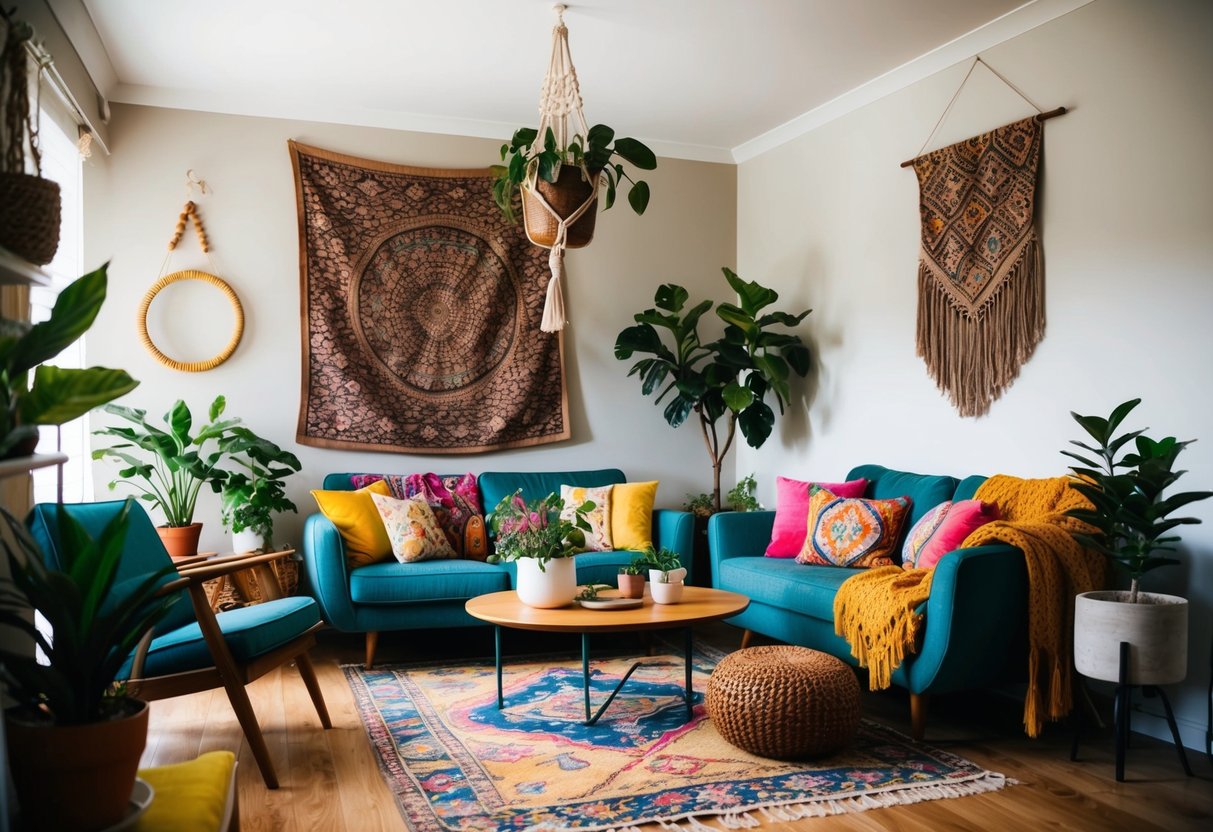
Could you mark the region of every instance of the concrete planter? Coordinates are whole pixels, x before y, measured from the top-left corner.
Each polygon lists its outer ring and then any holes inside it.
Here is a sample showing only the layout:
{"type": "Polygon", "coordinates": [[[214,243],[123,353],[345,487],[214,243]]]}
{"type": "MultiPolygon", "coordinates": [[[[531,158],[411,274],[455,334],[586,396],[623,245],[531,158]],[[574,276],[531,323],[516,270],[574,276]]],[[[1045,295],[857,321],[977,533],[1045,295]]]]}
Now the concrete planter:
{"type": "Polygon", "coordinates": [[[1139,593],[1137,603],[1128,603],[1129,593],[1125,591],[1097,591],[1077,595],[1075,603],[1074,641],[1074,666],[1084,677],[1113,682],[1119,682],[1119,644],[1123,641],[1130,643],[1128,683],[1132,685],[1162,685],[1180,682],[1186,677],[1188,629],[1188,600],[1175,596],[1152,593],[1139,593]]]}

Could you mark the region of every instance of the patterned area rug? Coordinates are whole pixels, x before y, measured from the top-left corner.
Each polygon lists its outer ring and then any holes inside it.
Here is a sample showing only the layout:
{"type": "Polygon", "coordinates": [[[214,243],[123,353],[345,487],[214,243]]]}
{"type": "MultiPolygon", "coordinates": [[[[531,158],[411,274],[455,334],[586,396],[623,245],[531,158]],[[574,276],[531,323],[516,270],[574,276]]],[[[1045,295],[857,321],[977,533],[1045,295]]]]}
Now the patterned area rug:
{"type": "MultiPolygon", "coordinates": [[[[710,650],[695,656],[695,718],[685,723],[681,655],[651,657],[633,675],[597,725],[585,728],[580,660],[506,660],[504,682],[506,709],[497,710],[492,662],[453,666],[389,666],[369,672],[350,665],[345,670],[385,777],[411,830],[613,830],[655,821],[678,822],[701,828],[694,818],[717,817],[732,828],[976,794],[1001,789],[1006,778],[865,719],[853,747],[828,758],[792,763],[757,758],[725,742],[706,716],[702,701],[708,675],[720,655],[710,650]]],[[[594,661],[591,688],[595,705],[603,701],[632,662],[626,658],[594,661]]]]}

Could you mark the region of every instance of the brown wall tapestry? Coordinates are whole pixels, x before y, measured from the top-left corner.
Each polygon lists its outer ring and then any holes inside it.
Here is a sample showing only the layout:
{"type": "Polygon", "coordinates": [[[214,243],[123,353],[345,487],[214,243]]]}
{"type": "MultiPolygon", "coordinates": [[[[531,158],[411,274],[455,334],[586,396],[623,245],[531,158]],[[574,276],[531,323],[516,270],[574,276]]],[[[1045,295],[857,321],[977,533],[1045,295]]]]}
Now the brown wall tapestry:
{"type": "Polygon", "coordinates": [[[300,244],[302,320],[302,390],[297,437],[302,444],[337,448],[441,454],[475,452],[560,441],[570,437],[561,335],[539,332],[548,273],[546,252],[529,244],[520,227],[506,223],[493,201],[488,171],[411,168],[357,158],[289,142],[296,183],[300,244]]]}
{"type": "Polygon", "coordinates": [[[1043,336],[1045,326],[1044,279],[1034,219],[1035,193],[1044,126],[1035,116],[918,157],[912,163],[920,185],[922,244],[918,284],[917,353],[923,357],[931,376],[963,416],[982,416],[1010,385],[1043,336]]]}

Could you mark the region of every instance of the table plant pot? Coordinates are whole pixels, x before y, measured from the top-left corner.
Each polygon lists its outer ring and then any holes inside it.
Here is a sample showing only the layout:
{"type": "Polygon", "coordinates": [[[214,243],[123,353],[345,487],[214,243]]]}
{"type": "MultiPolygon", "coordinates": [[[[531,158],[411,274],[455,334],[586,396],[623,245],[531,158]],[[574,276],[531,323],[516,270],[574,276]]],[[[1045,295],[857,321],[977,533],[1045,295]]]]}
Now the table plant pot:
{"type": "Polygon", "coordinates": [[[203,524],[195,522],[185,526],[157,526],[157,533],[171,558],[181,558],[190,557],[197,554],[199,540],[203,524]]]}
{"type": "Polygon", "coordinates": [[[683,594],[684,583],[681,579],[676,581],[662,582],[650,582],[650,592],[655,604],[675,604],[680,602],[683,594]]]}
{"type": "Polygon", "coordinates": [[[649,580],[650,584],[663,583],[683,583],[689,571],[684,567],[677,567],[666,570],[655,568],[649,570],[649,580]]]}
{"type": "Polygon", "coordinates": [[[555,558],[548,560],[541,570],[539,559],[528,557],[519,557],[517,561],[517,584],[516,588],[520,601],[529,606],[544,609],[558,608],[571,604],[577,592],[575,557],[555,558]]]}
{"type": "Polygon", "coordinates": [[[23,819],[31,829],[73,832],[110,828],[125,817],[147,735],[149,707],[142,700],[129,700],[134,712],[120,718],[77,725],[63,725],[27,720],[10,711],[6,719],[9,757],[15,762],[12,771],[23,819]]]}
{"type": "Polygon", "coordinates": [[[618,576],[618,587],[623,598],[636,599],[643,598],[646,579],[643,574],[634,574],[620,573],[618,576]]]}
{"type": "Polygon", "coordinates": [[[1155,593],[1139,592],[1136,603],[1130,603],[1128,591],[1097,591],[1078,594],[1075,603],[1074,638],[1074,659],[1077,672],[1089,678],[1112,682],[1119,682],[1120,642],[1130,643],[1127,683],[1131,685],[1166,685],[1180,682],[1186,677],[1188,634],[1188,601],[1181,597],[1155,593]]]}

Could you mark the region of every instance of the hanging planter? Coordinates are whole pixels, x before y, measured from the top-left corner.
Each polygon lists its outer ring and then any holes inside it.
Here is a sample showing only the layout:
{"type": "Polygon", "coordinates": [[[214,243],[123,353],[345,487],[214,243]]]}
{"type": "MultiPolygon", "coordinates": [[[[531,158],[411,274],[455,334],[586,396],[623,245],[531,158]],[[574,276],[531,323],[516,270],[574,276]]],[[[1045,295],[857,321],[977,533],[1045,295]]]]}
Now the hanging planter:
{"type": "Polygon", "coordinates": [[[656,169],[656,157],[648,147],[634,138],[615,138],[614,130],[604,125],[586,126],[578,82],[568,45],[568,31],[563,22],[564,5],[557,5],[551,59],[541,92],[539,129],[520,128],[501,149],[501,158],[506,164],[492,166],[494,200],[509,221],[516,221],[515,194],[520,192],[527,237],[536,245],[550,250],[549,263],[551,272],[540,330],[547,332],[562,331],[566,322],[561,285],[564,249],[586,246],[593,237],[599,187],[606,188],[605,211],[612,207],[621,183],[627,188],[628,203],[639,216],[645,212],[650,194],[647,182],[631,178],[622,162],[641,170],[656,169]]]}
{"type": "Polygon", "coordinates": [[[0,246],[35,265],[45,265],[53,259],[59,243],[61,211],[60,185],[40,177],[41,159],[38,138],[37,108],[31,113],[28,76],[29,58],[26,46],[33,36],[32,27],[0,8],[4,29],[3,49],[0,53],[0,246]],[[27,147],[34,172],[27,172],[27,147]]]}

